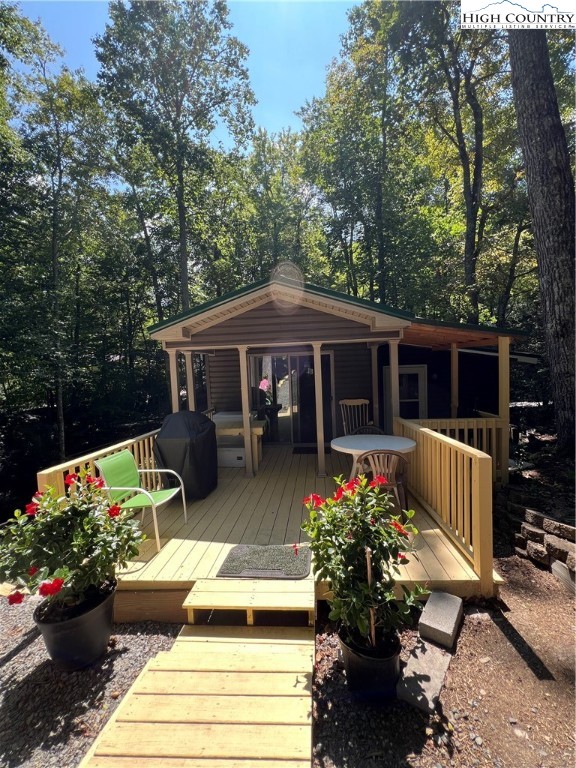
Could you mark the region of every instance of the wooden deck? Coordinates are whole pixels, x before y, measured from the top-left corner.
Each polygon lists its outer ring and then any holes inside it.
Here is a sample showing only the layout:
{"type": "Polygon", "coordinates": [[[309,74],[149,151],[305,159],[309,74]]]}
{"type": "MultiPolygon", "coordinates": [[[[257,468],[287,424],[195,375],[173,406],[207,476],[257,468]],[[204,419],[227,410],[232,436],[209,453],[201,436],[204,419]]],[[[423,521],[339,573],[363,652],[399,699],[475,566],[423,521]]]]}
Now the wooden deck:
{"type": "Polygon", "coordinates": [[[171,650],[159,654],[148,663],[82,762],[80,768],[162,768],[185,766],[189,768],[217,768],[225,765],[234,768],[310,768],[312,743],[312,673],[314,658],[314,630],[310,628],[204,627],[185,627],[171,650]]]}
{"type": "MultiPolygon", "coordinates": [[[[207,498],[188,505],[188,520],[185,524],[180,504],[174,503],[159,515],[162,549],[157,554],[153,538],[145,543],[138,558],[123,572],[115,602],[116,620],[156,619],[186,623],[171,651],[159,653],[146,666],[82,762],[80,768],[220,768],[310,768],[312,755],[312,690],[315,602],[326,595],[328,584],[315,585],[313,573],[301,580],[224,579],[215,577],[229,550],[236,544],[291,544],[302,541],[303,497],[314,491],[324,496],[334,493],[334,475],[348,476],[350,456],[334,452],[326,457],[329,477],[316,478],[316,454],[295,454],[290,447],[266,446],[257,477],[247,480],[242,469],[220,469],[218,488],[207,498]]],[[[400,583],[426,582],[430,589],[442,589],[460,596],[478,594],[479,580],[469,563],[421,507],[416,508],[415,522],[420,532],[416,539],[418,557],[403,567],[400,583]]]]}
{"type": "MultiPolygon", "coordinates": [[[[291,447],[266,445],[257,477],[245,478],[243,469],[220,469],[218,487],[206,498],[188,504],[188,522],[184,523],[181,506],[178,501],[158,514],[162,549],[156,553],[149,512],[144,522],[149,539],[141,549],[140,556],[122,573],[116,601],[116,619],[129,621],[148,618],[185,623],[188,618],[181,604],[196,581],[214,579],[229,550],[236,544],[291,544],[306,539],[299,527],[306,512],[301,500],[312,491],[324,496],[334,492],[334,476],[348,476],[350,457],[334,451],[326,456],[328,477],[316,477],[316,454],[294,454],[291,447]]],[[[441,589],[463,597],[478,594],[478,579],[469,563],[426,512],[411,499],[411,504],[416,510],[414,521],[421,534],[417,537],[418,560],[413,558],[403,569],[399,582],[409,584],[415,581],[426,582],[431,589],[441,589]]],[[[319,584],[315,592],[320,599],[325,593],[325,585],[319,584]]]]}

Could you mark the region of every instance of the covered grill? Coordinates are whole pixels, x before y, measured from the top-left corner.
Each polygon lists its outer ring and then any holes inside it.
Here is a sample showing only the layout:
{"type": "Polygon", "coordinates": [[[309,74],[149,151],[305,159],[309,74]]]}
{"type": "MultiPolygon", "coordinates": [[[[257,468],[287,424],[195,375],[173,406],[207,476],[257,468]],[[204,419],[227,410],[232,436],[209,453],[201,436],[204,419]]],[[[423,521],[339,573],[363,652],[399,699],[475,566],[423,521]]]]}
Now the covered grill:
{"type": "Polygon", "coordinates": [[[169,414],[164,420],[154,445],[154,455],[158,467],[176,471],[182,478],[188,500],[205,498],[217,486],[218,472],[217,449],[215,424],[201,412],[183,411],[169,414]]]}

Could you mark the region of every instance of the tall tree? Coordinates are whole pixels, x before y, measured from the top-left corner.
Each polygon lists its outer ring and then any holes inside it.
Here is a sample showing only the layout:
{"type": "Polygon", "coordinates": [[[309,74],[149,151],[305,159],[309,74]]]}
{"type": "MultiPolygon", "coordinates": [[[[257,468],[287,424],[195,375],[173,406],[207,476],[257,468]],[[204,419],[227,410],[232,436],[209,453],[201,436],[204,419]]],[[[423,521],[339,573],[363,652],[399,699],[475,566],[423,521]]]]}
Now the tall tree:
{"type": "Polygon", "coordinates": [[[189,275],[190,221],[194,215],[194,201],[187,187],[186,177],[191,167],[200,172],[206,160],[208,137],[219,124],[226,125],[237,138],[245,139],[252,123],[247,109],[253,101],[245,65],[248,51],[229,31],[228,10],[224,0],[151,0],[147,2],[132,0],[128,6],[119,0],[110,3],[110,22],[102,36],[95,37],[96,54],[101,66],[98,77],[107,99],[132,121],[166,177],[175,197],[178,221],[178,242],[181,309],[188,310],[190,303],[189,275]]]}
{"type": "Polygon", "coordinates": [[[542,308],[547,350],[550,365],[559,451],[574,453],[574,372],[574,345],[575,339],[574,310],[575,193],[567,142],[560,115],[550,64],[546,34],[543,30],[509,30],[508,35],[513,90],[520,138],[524,156],[530,210],[537,254],[542,308]]]}

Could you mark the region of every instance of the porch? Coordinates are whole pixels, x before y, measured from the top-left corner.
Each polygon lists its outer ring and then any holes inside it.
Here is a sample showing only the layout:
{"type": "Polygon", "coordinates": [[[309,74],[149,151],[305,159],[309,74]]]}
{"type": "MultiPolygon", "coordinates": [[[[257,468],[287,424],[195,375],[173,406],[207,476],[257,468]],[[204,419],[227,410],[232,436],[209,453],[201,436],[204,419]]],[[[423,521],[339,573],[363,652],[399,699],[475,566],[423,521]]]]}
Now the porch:
{"type": "MultiPolygon", "coordinates": [[[[231,548],[237,544],[292,544],[305,539],[300,526],[306,511],[301,500],[312,491],[326,497],[334,492],[334,476],[349,476],[350,456],[333,451],[325,455],[326,476],[318,477],[316,452],[301,452],[289,446],[267,444],[256,477],[247,477],[243,468],[220,468],[218,487],[205,499],[188,503],[188,523],[184,522],[180,502],[176,500],[159,514],[161,552],[156,551],[150,515],[145,516],[144,524],[148,539],[141,548],[139,556],[121,575],[115,606],[117,621],[131,621],[150,619],[186,623],[188,617],[182,605],[190,589],[200,580],[213,580],[231,548]]],[[[417,442],[417,448],[410,458],[410,506],[416,510],[414,521],[420,532],[417,538],[418,557],[403,567],[398,582],[408,586],[417,581],[463,597],[495,594],[495,582],[492,567],[491,498],[491,461],[489,456],[412,422],[397,420],[395,431],[408,435],[417,442]]],[[[96,459],[124,447],[130,447],[141,466],[153,467],[152,443],[154,432],[42,472],[38,474],[39,488],[49,484],[63,484],[63,476],[82,467],[93,469],[96,459]]],[[[316,587],[316,600],[326,597],[328,585],[320,582],[316,587]]],[[[267,610],[253,622],[269,619],[267,610]]],[[[280,609],[284,600],[280,592],[276,600],[280,609]]]]}

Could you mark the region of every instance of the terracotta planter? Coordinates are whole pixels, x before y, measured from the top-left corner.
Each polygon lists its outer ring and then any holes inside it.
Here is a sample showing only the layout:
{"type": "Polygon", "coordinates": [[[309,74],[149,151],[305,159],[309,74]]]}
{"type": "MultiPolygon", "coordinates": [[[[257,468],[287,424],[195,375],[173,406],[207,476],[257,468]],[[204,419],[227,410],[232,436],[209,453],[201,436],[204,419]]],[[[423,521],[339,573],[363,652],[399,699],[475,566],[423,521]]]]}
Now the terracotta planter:
{"type": "Polygon", "coordinates": [[[376,701],[392,699],[396,697],[396,687],[400,674],[400,656],[401,646],[397,635],[393,636],[389,645],[383,650],[365,648],[344,640],[339,632],[343,661],[349,690],[358,698],[376,701]]]}
{"type": "Polygon", "coordinates": [[[112,630],[113,622],[113,610],[116,582],[104,592],[75,608],[73,617],[51,620],[49,613],[46,617],[46,603],[41,603],[34,611],[33,618],[43,637],[50,658],[59,669],[70,671],[81,669],[90,665],[100,658],[106,651],[112,630]]]}

